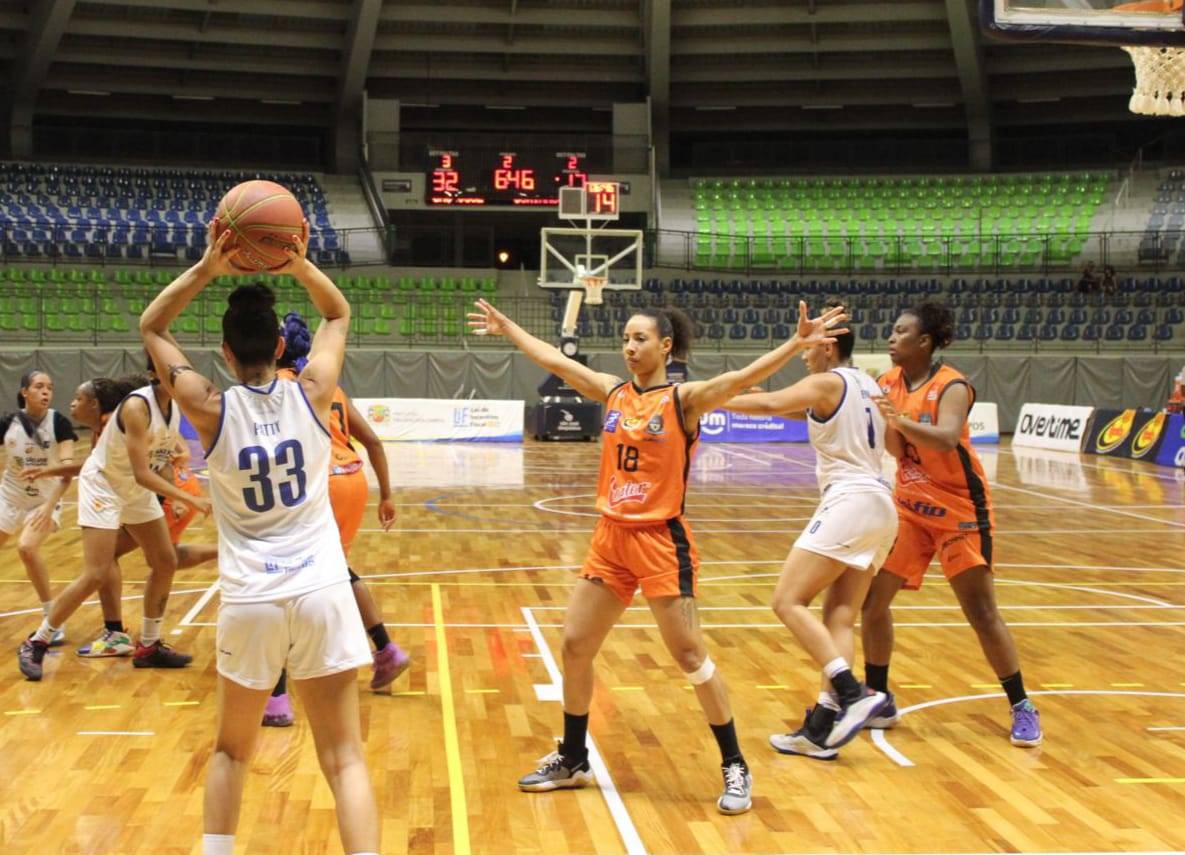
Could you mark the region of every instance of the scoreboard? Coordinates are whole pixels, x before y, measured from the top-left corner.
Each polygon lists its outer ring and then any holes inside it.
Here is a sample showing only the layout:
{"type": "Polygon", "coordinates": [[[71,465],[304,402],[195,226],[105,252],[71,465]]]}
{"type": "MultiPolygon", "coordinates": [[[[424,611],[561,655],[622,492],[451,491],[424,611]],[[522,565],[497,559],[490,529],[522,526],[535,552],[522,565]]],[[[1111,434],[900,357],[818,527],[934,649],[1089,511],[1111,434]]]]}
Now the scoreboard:
{"type": "Polygon", "coordinates": [[[429,154],[426,180],[426,204],[431,207],[505,206],[510,207],[555,207],[558,203],[560,187],[584,187],[589,184],[586,153],[582,152],[537,152],[493,151],[488,149],[475,151],[432,149],[429,154]]]}

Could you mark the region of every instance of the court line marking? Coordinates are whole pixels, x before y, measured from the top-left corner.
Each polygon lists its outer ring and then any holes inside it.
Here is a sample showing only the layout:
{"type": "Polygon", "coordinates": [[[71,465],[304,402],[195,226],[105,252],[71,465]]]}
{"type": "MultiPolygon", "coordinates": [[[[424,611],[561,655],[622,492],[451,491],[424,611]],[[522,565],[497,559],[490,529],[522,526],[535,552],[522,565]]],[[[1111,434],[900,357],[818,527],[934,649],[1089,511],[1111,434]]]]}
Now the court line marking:
{"type": "Polygon", "coordinates": [[[9,710],[4,713],[7,716],[18,716],[35,715],[41,713],[41,709],[20,709],[16,710],[9,710]]]}
{"type": "Polygon", "coordinates": [[[1096,511],[1115,515],[1156,522],[1179,529],[1185,529],[1185,523],[1155,517],[1119,509],[1106,507],[1049,493],[997,483],[993,487],[1013,492],[1021,493],[1090,509],[1096,511]]]}
{"type": "Polygon", "coordinates": [[[1185,731],[1185,726],[1156,726],[1154,727],[1147,727],[1146,730],[1153,732],[1184,731],[1185,731]]]}
{"type": "Polygon", "coordinates": [[[154,736],[156,732],[150,731],[78,731],[76,735],[85,736],[154,736]]]}
{"type": "Polygon", "coordinates": [[[459,743],[446,637],[440,585],[433,585],[431,590],[437,657],[438,683],[442,707],[442,714],[450,794],[450,809],[452,817],[453,852],[457,855],[470,855],[471,850],[463,772],[459,748],[459,743]]]}
{"type": "MultiPolygon", "coordinates": [[[[29,614],[42,614],[42,610],[39,606],[34,608],[24,609],[0,613],[0,618],[19,616],[29,614]]],[[[176,596],[201,593],[203,589],[188,589],[186,590],[175,590],[170,592],[170,596],[176,596]]],[[[144,597],[142,593],[120,597],[121,601],[140,600],[144,597]]],[[[96,599],[84,601],[81,605],[85,606],[92,605],[99,605],[100,601],[96,599]]],[[[22,584],[28,584],[27,578],[26,579],[14,580],[22,584]]],[[[51,580],[51,583],[57,583],[57,580],[51,580]]]]}
{"type": "MultiPolygon", "coordinates": [[[[1165,692],[1103,690],[1076,690],[1035,690],[1028,693],[1033,696],[1056,695],[1081,696],[1130,696],[1176,698],[1185,698],[1185,693],[1165,692]]],[[[1006,694],[1001,692],[941,698],[915,704],[899,710],[900,717],[932,707],[962,702],[996,698],[1005,698],[1006,694]]],[[[916,765],[898,750],[891,746],[883,730],[871,730],[872,743],[899,765],[911,767],[916,765]]]]}
{"type": "Polygon", "coordinates": [[[178,625],[181,626],[192,626],[194,620],[197,616],[205,607],[219,590],[219,582],[216,580],[207,588],[198,600],[183,617],[178,625]]]}
{"type": "MultiPolygon", "coordinates": [[[[628,855],[649,855],[647,850],[601,755],[592,734],[587,734],[588,760],[594,772],[596,781],[628,855]]],[[[551,688],[562,698],[562,675],[530,607],[523,606],[521,612],[539,652],[551,682],[551,688]]]]}
{"type": "Polygon", "coordinates": [[[83,709],[87,711],[92,711],[116,709],[122,708],[120,704],[106,704],[102,705],[86,705],[83,709]]]}
{"type": "Polygon", "coordinates": [[[1115,778],[1114,781],[1120,784],[1185,784],[1185,777],[1162,777],[1158,778],[1115,778]]]}

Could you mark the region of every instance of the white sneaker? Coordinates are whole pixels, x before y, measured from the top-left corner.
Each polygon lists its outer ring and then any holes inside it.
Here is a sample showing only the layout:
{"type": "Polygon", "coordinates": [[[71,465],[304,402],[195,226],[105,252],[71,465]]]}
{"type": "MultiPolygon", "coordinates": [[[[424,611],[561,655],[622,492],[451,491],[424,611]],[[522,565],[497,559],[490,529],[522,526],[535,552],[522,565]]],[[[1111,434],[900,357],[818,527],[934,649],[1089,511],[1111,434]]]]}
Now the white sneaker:
{"type": "Polygon", "coordinates": [[[735,762],[722,767],[724,782],[724,791],[717,801],[717,809],[721,814],[730,815],[737,815],[748,811],[751,807],[752,776],[747,768],[739,762],[735,762]]]}
{"type": "Polygon", "coordinates": [[[864,688],[865,696],[846,706],[842,710],[825,742],[827,748],[839,748],[851,741],[873,716],[877,714],[888,702],[888,694],[864,688]]]}

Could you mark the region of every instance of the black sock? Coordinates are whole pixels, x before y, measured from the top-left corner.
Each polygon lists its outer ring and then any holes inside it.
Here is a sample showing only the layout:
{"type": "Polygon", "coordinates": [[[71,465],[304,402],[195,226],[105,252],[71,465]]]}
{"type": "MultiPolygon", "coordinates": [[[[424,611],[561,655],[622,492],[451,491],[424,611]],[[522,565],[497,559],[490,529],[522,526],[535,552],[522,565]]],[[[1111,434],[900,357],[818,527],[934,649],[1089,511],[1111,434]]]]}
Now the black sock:
{"type": "Polygon", "coordinates": [[[376,650],[382,650],[390,643],[390,639],[383,623],[379,622],[366,630],[371,638],[376,650]]]}
{"type": "Polygon", "coordinates": [[[805,724],[808,736],[819,742],[830,733],[837,716],[837,711],[817,703],[812,709],[805,724]]]}
{"type": "Polygon", "coordinates": [[[847,706],[861,699],[864,694],[863,688],[850,669],[846,669],[829,678],[831,683],[843,706],[847,706]]]}
{"type": "Polygon", "coordinates": [[[876,665],[866,662],[865,670],[866,672],[866,685],[873,690],[888,693],[888,677],[889,665],[876,665]]]}
{"type": "Polygon", "coordinates": [[[1007,694],[1010,705],[1014,706],[1028,698],[1023,684],[1023,680],[1020,670],[1014,674],[999,681],[1007,694]]]}
{"type": "Polygon", "coordinates": [[[272,693],[272,697],[277,697],[286,693],[286,671],[282,670],[280,677],[272,693]]]}
{"type": "Polygon", "coordinates": [[[559,749],[561,754],[567,759],[581,761],[587,758],[586,736],[588,727],[589,715],[574,715],[564,712],[564,737],[559,749]]]}
{"type": "Polygon", "coordinates": [[[106,630],[112,632],[127,632],[121,620],[105,620],[104,625],[106,630]]]}
{"type": "Polygon", "coordinates": [[[720,749],[722,760],[722,765],[726,766],[738,762],[747,769],[748,768],[741,753],[737,739],[734,720],[730,719],[726,724],[720,725],[709,724],[720,749]]]}

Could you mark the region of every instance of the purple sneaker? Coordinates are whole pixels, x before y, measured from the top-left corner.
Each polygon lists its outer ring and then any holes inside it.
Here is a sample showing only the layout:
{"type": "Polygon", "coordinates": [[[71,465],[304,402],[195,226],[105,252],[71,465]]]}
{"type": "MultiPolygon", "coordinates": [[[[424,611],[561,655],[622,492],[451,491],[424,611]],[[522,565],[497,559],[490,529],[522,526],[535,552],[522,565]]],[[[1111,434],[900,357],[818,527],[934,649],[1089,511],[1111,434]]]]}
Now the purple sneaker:
{"type": "Polygon", "coordinates": [[[263,718],[262,725],[266,727],[288,727],[294,723],[294,716],[291,704],[287,692],[278,696],[269,697],[263,718]]]}
{"type": "Polygon", "coordinates": [[[1010,740],[1013,745],[1023,747],[1037,747],[1044,740],[1039,718],[1039,713],[1028,698],[1011,707],[1012,723],[1010,740]]]}
{"type": "Polygon", "coordinates": [[[410,656],[393,642],[389,642],[384,648],[375,651],[373,655],[374,674],[369,688],[376,691],[389,685],[410,666],[410,656]]]}

